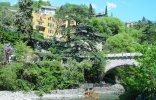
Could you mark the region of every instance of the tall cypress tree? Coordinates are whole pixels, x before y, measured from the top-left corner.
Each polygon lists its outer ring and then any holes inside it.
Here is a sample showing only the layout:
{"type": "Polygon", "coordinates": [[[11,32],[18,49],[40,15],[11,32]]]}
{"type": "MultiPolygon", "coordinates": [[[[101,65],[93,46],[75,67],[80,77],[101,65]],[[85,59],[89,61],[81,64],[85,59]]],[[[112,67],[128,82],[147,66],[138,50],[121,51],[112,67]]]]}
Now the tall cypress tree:
{"type": "Polygon", "coordinates": [[[146,19],[143,15],[142,21],[146,21],[146,19]]]}
{"type": "Polygon", "coordinates": [[[19,0],[19,11],[17,13],[16,18],[16,22],[15,22],[18,28],[18,30],[17,28],[18,33],[22,33],[26,35],[27,38],[31,39],[31,36],[33,31],[32,22],[32,17],[33,19],[32,15],[33,7],[32,9],[32,4],[33,4],[32,0],[19,0]]]}
{"type": "Polygon", "coordinates": [[[93,8],[91,4],[89,6],[89,18],[95,15],[94,9],[93,8]]]}
{"type": "Polygon", "coordinates": [[[105,12],[105,16],[108,16],[108,12],[107,7],[106,5],[105,12]]]}

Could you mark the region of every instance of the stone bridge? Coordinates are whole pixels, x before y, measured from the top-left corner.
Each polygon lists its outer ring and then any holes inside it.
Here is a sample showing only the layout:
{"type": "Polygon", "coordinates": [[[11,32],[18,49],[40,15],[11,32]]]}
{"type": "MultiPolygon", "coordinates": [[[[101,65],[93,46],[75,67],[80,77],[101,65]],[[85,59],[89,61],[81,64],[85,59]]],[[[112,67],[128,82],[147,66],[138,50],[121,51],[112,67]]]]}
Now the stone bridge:
{"type": "Polygon", "coordinates": [[[106,55],[107,61],[106,59],[106,64],[105,68],[104,73],[106,73],[112,69],[118,67],[118,66],[127,65],[138,65],[138,63],[134,58],[134,57],[141,56],[142,56],[142,54],[137,52],[133,52],[135,53],[124,53],[112,54],[108,54],[106,55]]]}

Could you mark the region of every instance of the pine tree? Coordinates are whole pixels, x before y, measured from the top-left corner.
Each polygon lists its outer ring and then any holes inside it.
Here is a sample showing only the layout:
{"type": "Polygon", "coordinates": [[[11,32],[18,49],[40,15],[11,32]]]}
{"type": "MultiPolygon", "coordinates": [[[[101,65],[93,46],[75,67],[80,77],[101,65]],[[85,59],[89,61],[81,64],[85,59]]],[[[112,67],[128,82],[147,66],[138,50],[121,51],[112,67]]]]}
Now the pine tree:
{"type": "Polygon", "coordinates": [[[105,12],[105,16],[108,16],[108,12],[107,7],[106,5],[105,12]]]}
{"type": "Polygon", "coordinates": [[[32,4],[33,4],[32,0],[19,0],[19,10],[16,16],[16,20],[15,24],[16,24],[18,29],[17,30],[18,33],[22,33],[26,35],[27,38],[31,39],[31,36],[33,31],[32,22],[32,17],[33,19],[32,15],[33,7],[32,9],[32,4]]]}

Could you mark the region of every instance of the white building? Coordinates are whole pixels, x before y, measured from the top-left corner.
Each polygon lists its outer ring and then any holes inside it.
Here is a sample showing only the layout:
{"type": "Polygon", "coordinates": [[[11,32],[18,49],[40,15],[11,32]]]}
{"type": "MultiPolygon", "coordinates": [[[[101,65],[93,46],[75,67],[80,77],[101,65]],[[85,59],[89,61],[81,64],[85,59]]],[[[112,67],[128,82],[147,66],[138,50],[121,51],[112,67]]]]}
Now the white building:
{"type": "Polygon", "coordinates": [[[54,14],[55,14],[56,8],[57,7],[45,6],[41,6],[40,11],[40,13],[45,14],[51,14],[49,13],[54,14]]]}

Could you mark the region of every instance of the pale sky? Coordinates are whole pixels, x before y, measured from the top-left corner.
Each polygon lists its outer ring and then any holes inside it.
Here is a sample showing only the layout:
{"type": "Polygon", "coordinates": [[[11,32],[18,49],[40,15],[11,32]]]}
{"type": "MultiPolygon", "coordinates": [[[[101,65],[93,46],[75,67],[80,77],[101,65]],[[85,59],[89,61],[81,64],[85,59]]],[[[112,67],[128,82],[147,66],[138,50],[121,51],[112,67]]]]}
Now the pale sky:
{"type": "MultiPolygon", "coordinates": [[[[136,21],[142,19],[143,16],[148,19],[154,21],[156,21],[156,12],[155,14],[156,6],[156,0],[49,0],[52,5],[55,6],[60,6],[67,3],[80,4],[84,4],[89,5],[91,3],[97,13],[101,12],[105,12],[104,11],[106,4],[108,7],[108,11],[110,15],[113,14],[113,16],[120,18],[121,20],[125,22],[130,21],[136,21]]],[[[17,3],[18,0],[0,0],[0,1],[4,1],[11,2],[11,4],[13,4],[17,3]]]]}

